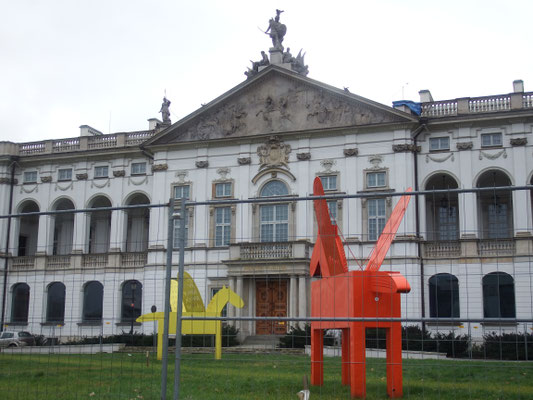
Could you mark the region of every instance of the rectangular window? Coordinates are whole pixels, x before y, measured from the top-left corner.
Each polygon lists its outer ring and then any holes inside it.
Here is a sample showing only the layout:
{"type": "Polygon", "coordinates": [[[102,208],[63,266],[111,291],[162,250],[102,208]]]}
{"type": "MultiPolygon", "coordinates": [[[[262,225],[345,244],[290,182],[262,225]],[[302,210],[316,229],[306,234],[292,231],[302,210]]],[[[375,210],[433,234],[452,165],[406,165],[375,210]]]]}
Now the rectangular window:
{"type": "Polygon", "coordinates": [[[279,205],[262,205],[260,208],[260,228],[261,242],[284,242],[288,241],[288,204],[281,204],[279,205]]]}
{"type": "Polygon", "coordinates": [[[332,224],[336,225],[337,224],[336,219],[337,221],[337,200],[333,200],[331,201],[327,201],[327,204],[330,215],[330,217],[332,224]]]}
{"type": "Polygon", "coordinates": [[[59,169],[58,172],[58,181],[71,181],[72,179],[72,169],[68,168],[70,169],[59,169]]]}
{"type": "Polygon", "coordinates": [[[27,171],[29,172],[24,172],[23,177],[23,183],[36,183],[37,181],[37,171],[27,171]]]}
{"type": "MultiPolygon", "coordinates": [[[[173,245],[174,249],[179,249],[180,245],[181,236],[180,233],[180,219],[174,219],[174,224],[173,245]]],[[[185,242],[185,247],[187,247],[188,243],[189,220],[189,210],[186,210],[185,217],[185,230],[184,234],[185,242]]]]}
{"type": "Polygon", "coordinates": [[[377,240],[385,226],[386,220],[386,212],[385,199],[370,199],[367,201],[368,219],[368,239],[372,241],[377,240]]]}
{"type": "Polygon", "coordinates": [[[458,228],[457,211],[457,207],[451,205],[449,206],[442,206],[438,207],[438,222],[438,240],[458,240],[458,228]]]}
{"type": "Polygon", "coordinates": [[[231,220],[231,207],[219,207],[215,209],[215,246],[227,246],[230,244],[231,220]]]}
{"type": "Polygon", "coordinates": [[[108,176],[108,166],[96,166],[94,172],[94,178],[107,178],[108,176]]]}
{"type": "Polygon", "coordinates": [[[430,147],[429,149],[430,151],[449,150],[450,148],[450,142],[449,137],[440,137],[436,138],[430,138],[429,143],[430,147]]]}
{"type": "Polygon", "coordinates": [[[386,172],[382,171],[384,172],[368,172],[366,175],[366,180],[367,188],[371,188],[384,187],[386,186],[386,172]]]}
{"type": "Polygon", "coordinates": [[[492,239],[507,238],[510,236],[509,233],[507,204],[488,204],[488,221],[487,219],[488,226],[488,238],[492,239]]]}
{"type": "Polygon", "coordinates": [[[500,133],[491,133],[487,134],[482,134],[481,137],[481,147],[501,147],[502,145],[502,134],[500,133]]]}
{"type": "Polygon", "coordinates": [[[337,176],[335,175],[327,175],[323,176],[320,176],[321,181],[323,186],[324,191],[333,190],[337,190],[337,176]]]}
{"type": "Polygon", "coordinates": [[[190,185],[182,185],[178,186],[174,186],[174,199],[180,199],[184,197],[186,200],[190,199],[190,185]]]}
{"type": "Polygon", "coordinates": [[[215,197],[219,198],[222,197],[231,197],[232,195],[232,183],[230,182],[227,182],[223,183],[219,183],[215,184],[215,197]]]}
{"type": "Polygon", "coordinates": [[[137,163],[132,163],[131,166],[131,175],[145,175],[146,173],[146,162],[139,162],[137,163]]]}

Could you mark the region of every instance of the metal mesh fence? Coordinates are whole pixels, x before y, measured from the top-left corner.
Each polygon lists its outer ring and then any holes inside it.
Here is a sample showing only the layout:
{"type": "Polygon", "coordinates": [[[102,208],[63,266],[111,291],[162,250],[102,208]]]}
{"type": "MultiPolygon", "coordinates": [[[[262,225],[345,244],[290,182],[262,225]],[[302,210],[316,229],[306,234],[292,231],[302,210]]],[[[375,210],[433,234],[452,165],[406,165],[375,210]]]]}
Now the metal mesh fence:
{"type": "MultiPolygon", "coordinates": [[[[345,374],[357,360],[342,360],[343,344],[365,342],[366,398],[387,398],[387,377],[397,372],[387,354],[388,330],[397,323],[401,328],[401,363],[403,398],[532,398],[533,316],[533,250],[530,187],[499,187],[415,192],[379,272],[392,271],[406,278],[410,290],[400,295],[399,312],[380,313],[379,309],[393,309],[393,299],[373,293],[377,314],[346,311],[343,298],[335,293],[344,289],[354,310],[359,296],[376,288],[347,283],[342,274],[331,276],[329,289],[313,289],[325,284],[324,264],[315,276],[309,275],[319,229],[313,207],[313,196],[286,196],[281,187],[272,186],[266,196],[244,200],[192,201],[185,191],[167,204],[152,205],[141,195],[124,207],[114,207],[104,198],[94,200],[90,209],[77,210],[65,200],[46,213],[28,200],[17,214],[0,216],[6,252],[2,256],[2,326],[0,362],[0,391],[5,399],[149,398],[213,399],[291,399],[308,387],[311,398],[335,399],[353,396],[345,374]],[[323,328],[323,358],[311,355],[313,327],[323,328]],[[363,335],[356,340],[343,330],[347,324],[363,324],[363,335]],[[323,367],[323,380],[318,386],[311,367],[314,362],[323,367]],[[527,209],[512,209],[516,196],[527,196],[527,209]],[[327,303],[333,312],[316,314],[327,303]]],[[[327,207],[339,238],[349,272],[362,273],[377,241],[402,193],[378,192],[351,195],[326,192],[327,207]]]]}

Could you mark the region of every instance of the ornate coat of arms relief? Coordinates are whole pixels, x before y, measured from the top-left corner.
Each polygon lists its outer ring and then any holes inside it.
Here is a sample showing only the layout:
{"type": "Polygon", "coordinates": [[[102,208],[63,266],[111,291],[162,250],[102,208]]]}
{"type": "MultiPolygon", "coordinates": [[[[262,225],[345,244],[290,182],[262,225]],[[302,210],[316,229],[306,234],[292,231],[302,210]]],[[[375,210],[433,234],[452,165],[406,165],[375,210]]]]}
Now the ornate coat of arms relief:
{"type": "Polygon", "coordinates": [[[284,167],[288,168],[288,158],[291,151],[291,146],[282,142],[278,136],[271,136],[265,144],[259,146],[257,150],[258,155],[260,160],[260,169],[276,167],[284,167]]]}

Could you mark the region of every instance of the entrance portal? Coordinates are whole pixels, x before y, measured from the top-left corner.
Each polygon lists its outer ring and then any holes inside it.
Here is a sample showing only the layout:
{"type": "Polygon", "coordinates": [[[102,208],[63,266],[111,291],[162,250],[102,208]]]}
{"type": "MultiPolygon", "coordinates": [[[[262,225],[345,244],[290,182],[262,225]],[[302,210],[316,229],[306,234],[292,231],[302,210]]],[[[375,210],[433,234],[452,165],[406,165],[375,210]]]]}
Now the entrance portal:
{"type": "MultiPolygon", "coordinates": [[[[287,280],[278,280],[274,281],[256,281],[256,317],[287,317],[287,280]]],[[[286,321],[256,321],[256,335],[285,334],[287,325],[286,321]]]]}

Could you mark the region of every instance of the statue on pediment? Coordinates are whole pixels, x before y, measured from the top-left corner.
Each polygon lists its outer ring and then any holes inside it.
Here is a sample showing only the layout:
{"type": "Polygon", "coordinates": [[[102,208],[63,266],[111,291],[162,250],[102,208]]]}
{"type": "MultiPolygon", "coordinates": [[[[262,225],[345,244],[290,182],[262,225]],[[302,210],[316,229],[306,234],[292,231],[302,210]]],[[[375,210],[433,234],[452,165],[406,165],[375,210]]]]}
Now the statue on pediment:
{"type": "Polygon", "coordinates": [[[272,40],[273,45],[273,49],[279,50],[283,51],[282,43],[287,30],[286,26],[280,22],[280,14],[285,11],[276,9],[276,17],[269,20],[269,26],[265,32],[265,34],[268,34],[272,40]]]}
{"type": "Polygon", "coordinates": [[[169,107],[170,107],[171,102],[165,97],[164,96],[162,105],[160,111],[159,111],[162,115],[163,124],[171,124],[169,107]]]}
{"type": "Polygon", "coordinates": [[[291,151],[291,146],[285,143],[277,136],[271,136],[266,143],[259,146],[257,150],[258,155],[260,160],[260,169],[276,167],[283,167],[288,168],[288,158],[291,151]]]}

